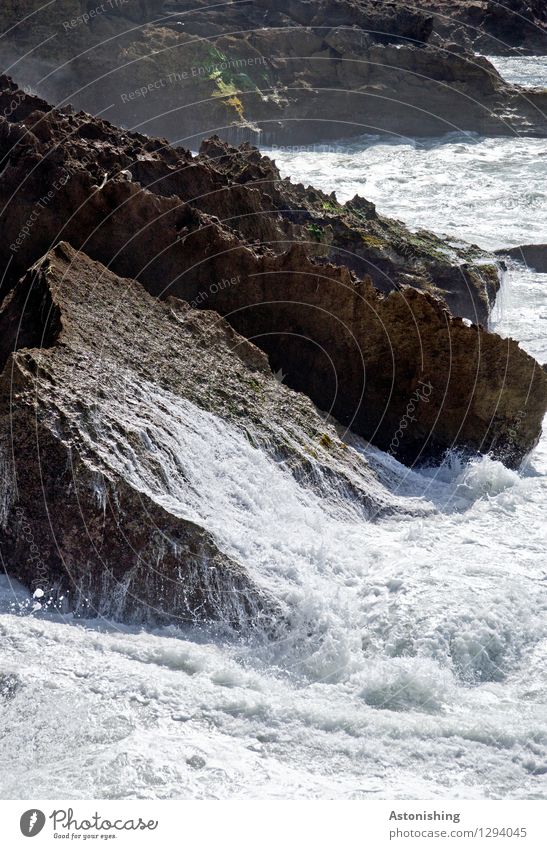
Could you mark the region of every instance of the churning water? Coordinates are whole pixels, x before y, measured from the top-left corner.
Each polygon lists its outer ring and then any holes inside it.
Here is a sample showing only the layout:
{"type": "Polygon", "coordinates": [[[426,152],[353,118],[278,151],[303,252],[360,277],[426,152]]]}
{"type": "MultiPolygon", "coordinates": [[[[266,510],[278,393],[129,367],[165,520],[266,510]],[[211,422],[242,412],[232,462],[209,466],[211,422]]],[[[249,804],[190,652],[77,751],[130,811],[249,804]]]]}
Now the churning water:
{"type": "MultiPolygon", "coordinates": [[[[4,578],[0,588],[2,651],[0,671],[0,769],[2,798],[265,797],[424,798],[545,797],[547,769],[547,574],[545,508],[547,497],[547,439],[543,439],[524,469],[516,473],[487,457],[467,464],[454,455],[441,469],[408,470],[377,450],[363,449],[396,474],[398,494],[431,505],[422,517],[398,516],[369,524],[302,488],[289,473],[252,449],[240,435],[215,418],[184,407],[177,418],[186,431],[184,458],[196,440],[208,457],[201,477],[187,461],[193,494],[192,511],[282,604],[287,620],[278,637],[238,635],[220,627],[139,631],[102,621],[80,623],[35,613],[25,591],[4,578]]],[[[356,191],[376,201],[382,212],[489,247],[546,240],[541,228],[547,170],[544,144],[531,139],[469,139],[427,143],[363,141],[341,151],[286,152],[276,156],[285,173],[350,198],[356,191]]],[[[507,276],[495,323],[498,332],[512,335],[542,361],[547,360],[547,277],[513,266],[507,276]]]]}
{"type": "Polygon", "coordinates": [[[460,238],[489,249],[498,249],[520,244],[546,242],[545,223],[547,219],[547,146],[544,139],[514,138],[483,138],[470,134],[451,134],[441,139],[394,139],[389,141],[370,136],[345,144],[319,146],[312,151],[308,149],[272,149],[269,153],[279,166],[283,176],[292,176],[299,181],[330,192],[335,189],[339,201],[344,202],[358,194],[374,202],[381,213],[401,220],[414,227],[421,227],[460,238]]]}
{"type": "Polygon", "coordinates": [[[491,56],[486,57],[493,63],[503,78],[508,82],[517,85],[526,87],[543,88],[547,87],[547,57],[543,56],[522,56],[517,58],[513,57],[491,56]]]}

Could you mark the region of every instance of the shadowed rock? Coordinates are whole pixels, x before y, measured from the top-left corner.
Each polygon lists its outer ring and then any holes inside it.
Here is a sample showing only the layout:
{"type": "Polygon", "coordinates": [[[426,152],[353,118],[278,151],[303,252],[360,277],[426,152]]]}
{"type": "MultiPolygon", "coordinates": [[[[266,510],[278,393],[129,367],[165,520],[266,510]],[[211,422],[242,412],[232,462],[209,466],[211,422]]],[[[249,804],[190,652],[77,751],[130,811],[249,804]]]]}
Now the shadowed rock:
{"type": "MultiPolygon", "coordinates": [[[[214,139],[198,159],[161,141],[126,133],[87,115],[53,111],[29,96],[22,102],[25,124],[18,113],[1,124],[0,147],[4,168],[0,182],[5,240],[0,246],[7,286],[61,236],[120,275],[137,279],[154,295],[163,298],[173,295],[201,308],[212,308],[223,314],[234,328],[268,353],[275,372],[281,368],[289,385],[303,392],[347,427],[408,463],[439,456],[452,447],[494,453],[515,466],[538,440],[546,401],[544,371],[512,341],[505,340],[451,316],[439,294],[466,305],[470,319],[485,316],[497,274],[495,266],[472,265],[472,257],[484,257],[477,248],[462,252],[431,234],[411,234],[401,225],[379,216],[373,205],[358,197],[341,208],[333,197],[280,180],[273,164],[252,147],[234,151],[214,139]],[[418,416],[407,416],[408,406],[422,384],[433,387],[418,416]]],[[[23,332],[34,333],[31,319],[23,332]]]]}
{"type": "Polygon", "coordinates": [[[495,135],[546,134],[547,93],[526,93],[504,82],[490,62],[474,54],[475,47],[497,53],[497,46],[525,42],[535,35],[538,53],[545,35],[541,0],[513,0],[509,3],[450,3],[434,0],[410,7],[404,2],[379,3],[374,0],[255,0],[218,5],[205,0],[180,3],[121,3],[87,16],[79,0],[64,0],[51,7],[29,0],[22,15],[21,4],[9,3],[0,10],[1,31],[0,56],[6,69],[14,66],[19,80],[54,102],[67,102],[121,124],[195,147],[214,131],[231,141],[262,139],[264,143],[303,144],[370,133],[434,136],[462,130],[495,135]]]}
{"type": "Polygon", "coordinates": [[[380,291],[386,292],[409,285],[443,298],[454,313],[485,325],[499,285],[499,274],[494,259],[477,247],[457,245],[424,231],[412,234],[402,223],[379,215],[373,204],[358,196],[342,206],[334,196],[281,179],[275,163],[247,144],[235,149],[215,137],[203,145],[200,158],[164,142],[124,132],[103,121],[66,110],[53,110],[44,101],[21,92],[6,77],[0,79],[0,108],[10,116],[0,120],[0,208],[4,239],[0,246],[0,259],[5,269],[1,286],[6,290],[61,236],[122,274],[140,279],[157,293],[159,279],[164,287],[176,279],[180,295],[191,301],[201,292],[240,269],[259,264],[261,256],[284,253],[295,242],[303,244],[308,255],[345,265],[361,277],[367,274],[380,291]]]}
{"type": "Polygon", "coordinates": [[[526,265],[533,270],[542,273],[547,273],[547,245],[537,244],[533,245],[523,245],[506,249],[502,249],[496,252],[500,256],[508,256],[526,265]]]}
{"type": "Polygon", "coordinates": [[[2,353],[0,385],[0,463],[2,470],[0,541],[5,568],[36,593],[36,604],[61,606],[85,615],[102,615],[141,623],[221,620],[237,627],[270,623],[284,614],[279,605],[239,563],[207,519],[208,497],[200,480],[205,470],[227,488],[223,458],[231,450],[241,460],[248,452],[250,465],[262,454],[291,473],[303,486],[365,518],[403,509],[423,509],[389,494],[387,476],[378,474],[357,451],[342,443],[333,424],[319,414],[305,396],[296,394],[274,378],[263,353],[238,335],[215,313],[190,309],[188,305],[171,297],[165,304],[149,296],[139,283],[118,277],[62,242],[17,285],[0,310],[0,333],[6,341],[2,353]]]}
{"type": "Polygon", "coordinates": [[[497,0],[416,0],[415,7],[432,16],[433,28],[433,38],[439,37],[443,40],[466,46],[480,52],[495,55],[509,55],[518,47],[518,53],[539,54],[547,54],[547,7],[542,0],[506,0],[502,3],[497,0]]]}

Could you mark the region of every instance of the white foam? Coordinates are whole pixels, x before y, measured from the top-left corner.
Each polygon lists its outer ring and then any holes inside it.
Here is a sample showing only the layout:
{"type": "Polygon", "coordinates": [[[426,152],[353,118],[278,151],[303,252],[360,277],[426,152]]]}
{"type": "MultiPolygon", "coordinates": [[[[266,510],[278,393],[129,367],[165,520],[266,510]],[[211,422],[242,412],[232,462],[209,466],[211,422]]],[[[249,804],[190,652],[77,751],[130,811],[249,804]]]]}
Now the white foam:
{"type": "Polygon", "coordinates": [[[529,56],[509,57],[501,56],[486,56],[489,60],[496,68],[500,74],[507,82],[528,88],[545,88],[547,77],[547,58],[544,56],[529,56]]]}
{"type": "MultiPolygon", "coordinates": [[[[281,603],[286,614],[276,639],[260,634],[229,635],[212,627],[144,633],[99,621],[78,624],[44,612],[28,615],[33,599],[19,586],[0,580],[1,674],[16,682],[3,702],[0,734],[0,794],[3,798],[246,797],[506,798],[544,796],[542,765],[547,757],[546,700],[547,696],[546,549],[547,442],[544,438],[521,474],[487,457],[469,462],[453,453],[439,469],[407,470],[390,457],[357,441],[351,450],[364,451],[403,497],[430,505],[430,514],[365,522],[357,511],[339,510],[308,489],[218,419],[135,380],[130,390],[140,403],[114,411],[150,450],[150,464],[135,464],[128,446],[112,435],[106,410],[99,433],[105,461],[171,510],[207,524],[222,548],[235,556],[281,603]]],[[[538,229],[541,188],[532,188],[545,167],[535,140],[453,139],[442,145],[356,145],[352,153],[316,153],[284,160],[294,175],[350,196],[358,191],[381,202],[382,211],[489,245],[533,240],[538,229]]],[[[532,354],[546,353],[547,285],[526,271],[509,271],[505,304],[495,317],[496,331],[517,337],[532,354]]]]}
{"type": "Polygon", "coordinates": [[[296,151],[272,149],[271,153],[284,177],[289,176],[295,181],[313,185],[329,193],[335,189],[338,200],[343,203],[358,194],[376,203],[380,213],[405,221],[411,227],[421,227],[478,245],[489,250],[524,244],[545,242],[545,221],[547,217],[547,192],[545,178],[545,146],[543,140],[528,138],[484,138],[452,134],[439,140],[387,140],[380,138],[369,138],[350,142],[330,153],[318,150],[296,151]]]}

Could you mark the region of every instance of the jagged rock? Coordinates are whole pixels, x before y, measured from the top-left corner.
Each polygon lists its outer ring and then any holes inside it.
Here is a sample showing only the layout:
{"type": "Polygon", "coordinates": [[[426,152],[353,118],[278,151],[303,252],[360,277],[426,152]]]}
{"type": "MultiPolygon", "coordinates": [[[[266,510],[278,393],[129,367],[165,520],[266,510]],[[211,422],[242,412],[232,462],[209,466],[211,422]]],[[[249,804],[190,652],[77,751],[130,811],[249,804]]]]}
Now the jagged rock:
{"type": "Polygon", "coordinates": [[[463,247],[425,231],[411,232],[399,222],[379,215],[372,203],[358,196],[345,204],[339,204],[334,194],[329,196],[311,187],[295,186],[288,180],[281,180],[274,162],[246,144],[234,149],[216,137],[203,143],[199,151],[233,182],[261,186],[271,197],[274,208],[292,223],[291,236],[307,244],[308,252],[346,266],[360,276],[369,276],[379,291],[386,292],[409,285],[442,298],[450,308],[452,313],[486,325],[499,287],[499,270],[494,260],[476,246],[463,247]]]}
{"type": "Polygon", "coordinates": [[[415,7],[432,16],[434,25],[434,33],[445,40],[450,38],[473,47],[476,51],[496,55],[510,54],[515,48],[533,54],[547,54],[547,7],[542,0],[506,0],[502,3],[492,0],[417,0],[415,7]]]}
{"type": "MultiPolygon", "coordinates": [[[[524,47],[534,52],[545,52],[547,48],[547,8],[543,0],[509,0],[501,4],[492,0],[488,0],[483,21],[481,26],[497,45],[524,47]]],[[[485,46],[484,36],[481,40],[481,46],[485,46]]]]}
{"type": "Polygon", "coordinates": [[[284,614],[208,527],[200,491],[199,457],[187,455],[217,439],[219,452],[229,450],[228,439],[249,443],[292,472],[301,484],[342,505],[345,501],[368,517],[400,509],[401,500],[391,496],[382,479],[358,452],[341,442],[334,425],[316,411],[311,403],[276,380],[263,353],[239,336],[216,313],[193,310],[173,297],[164,303],[150,297],[138,283],[119,277],[62,242],[32,269],[15,288],[0,310],[0,463],[2,470],[0,539],[4,568],[35,592],[39,604],[64,604],[81,615],[99,614],[124,620],[154,622],[223,619],[238,627],[284,614]]]}
{"type": "MultiPolygon", "coordinates": [[[[191,300],[209,283],[213,265],[216,280],[228,276],[221,267],[226,251],[252,246],[253,253],[284,253],[295,240],[305,245],[308,254],[349,266],[358,276],[369,275],[378,289],[385,292],[408,284],[443,298],[455,314],[485,325],[500,282],[495,261],[477,247],[462,248],[426,232],[412,233],[402,224],[379,215],[372,204],[358,196],[342,207],[333,196],[280,179],[276,165],[247,144],[235,149],[216,137],[204,144],[199,159],[162,141],[120,131],[103,121],[67,111],[53,110],[43,101],[21,92],[6,78],[0,79],[0,109],[19,102],[9,119],[0,120],[0,202],[7,208],[3,220],[4,241],[0,245],[0,259],[6,268],[2,285],[7,289],[61,235],[102,262],[111,263],[117,273],[141,278],[152,287],[160,274],[164,282],[184,273],[185,297],[191,300]],[[144,226],[145,238],[138,237],[144,226]]],[[[244,251],[243,268],[254,260],[244,251]]]]}
{"type": "MultiPolygon", "coordinates": [[[[81,114],[45,112],[28,97],[25,106],[30,137],[21,136],[14,148],[4,141],[0,154],[4,164],[0,199],[6,207],[0,257],[5,265],[8,286],[61,236],[119,274],[139,280],[151,293],[163,298],[171,294],[202,308],[219,310],[238,331],[267,351],[275,370],[286,372],[289,385],[307,394],[321,409],[331,412],[342,424],[407,462],[437,457],[451,447],[493,452],[515,466],[538,439],[546,401],[545,376],[541,368],[514,343],[452,318],[438,292],[449,288],[442,275],[455,287],[464,262],[431,234],[410,234],[400,225],[380,217],[372,205],[358,199],[339,209],[332,197],[279,180],[273,164],[250,147],[233,153],[216,140],[204,150],[215,158],[197,157],[164,142],[130,134],[81,114]],[[374,287],[369,275],[359,277],[339,262],[351,253],[374,266],[383,257],[386,279],[395,274],[387,294],[374,287]],[[434,387],[435,397],[421,405],[419,420],[409,423],[404,414],[421,381],[434,387]],[[406,422],[404,439],[396,438],[402,419],[406,422]],[[44,186],[58,187],[43,201],[44,186]],[[516,438],[513,434],[517,417],[520,423],[516,438]]],[[[460,284],[463,291],[470,285],[472,266],[460,284]]]]}
{"type": "Polygon", "coordinates": [[[408,463],[442,456],[450,447],[493,454],[514,467],[538,441],[547,402],[547,378],[541,367],[512,340],[503,340],[479,327],[451,317],[439,299],[410,288],[381,295],[366,280],[357,283],[345,269],[327,265],[320,271],[296,248],[279,260],[265,259],[262,272],[254,275],[237,289],[236,297],[220,291],[212,303],[242,334],[255,339],[268,354],[273,367],[285,370],[288,384],[308,394],[320,408],[327,409],[346,426],[408,463]],[[428,386],[425,403],[413,405],[411,423],[406,415],[409,404],[422,385],[428,386]]]}
{"type": "Polygon", "coordinates": [[[142,432],[125,428],[108,402],[124,394],[127,405],[139,403],[126,389],[131,378],[145,391],[146,382],[137,358],[152,354],[137,347],[115,361],[101,356],[101,345],[116,345],[119,355],[124,345],[118,332],[110,339],[102,320],[112,321],[122,289],[129,312],[147,306],[140,291],[132,302],[129,286],[105,276],[96,289],[102,270],[75,258],[74,253],[62,246],[13,293],[0,314],[3,337],[3,360],[10,346],[21,343],[26,349],[8,356],[1,379],[0,444],[3,472],[2,550],[7,570],[34,591],[40,604],[60,604],[84,615],[100,614],[139,621],[190,621],[193,617],[214,618],[223,614],[237,624],[268,614],[268,601],[236,562],[221,552],[210,534],[197,523],[165,509],[157,493],[147,492],[119,468],[120,456],[146,463],[145,412],[141,420],[142,432]],[[93,297],[107,294],[99,315],[93,297]],[[119,451],[108,450],[110,439],[119,451]]]}
{"type": "Polygon", "coordinates": [[[539,33],[545,14],[535,0],[513,0],[506,12],[499,3],[477,4],[461,3],[460,17],[440,0],[411,8],[400,0],[389,4],[366,0],[293,0],[281,3],[268,0],[225,4],[221,9],[205,0],[166,8],[167,15],[159,12],[160,3],[119,4],[83,20],[83,10],[77,0],[57,2],[54,15],[36,0],[29,0],[24,10],[35,14],[25,20],[20,4],[8,4],[0,10],[0,23],[5,34],[0,43],[0,55],[5,67],[15,66],[20,84],[30,85],[53,102],[72,100],[74,105],[123,125],[194,146],[215,131],[231,141],[263,139],[266,143],[303,144],[370,133],[434,136],[457,130],[509,136],[517,132],[546,136],[547,93],[526,93],[506,84],[490,63],[474,54],[472,46],[478,46],[477,32],[509,32],[524,27],[521,40],[531,31],[539,33]],[[434,19],[437,25],[436,38],[432,36],[434,19]],[[466,36],[457,36],[464,23],[466,36]]]}

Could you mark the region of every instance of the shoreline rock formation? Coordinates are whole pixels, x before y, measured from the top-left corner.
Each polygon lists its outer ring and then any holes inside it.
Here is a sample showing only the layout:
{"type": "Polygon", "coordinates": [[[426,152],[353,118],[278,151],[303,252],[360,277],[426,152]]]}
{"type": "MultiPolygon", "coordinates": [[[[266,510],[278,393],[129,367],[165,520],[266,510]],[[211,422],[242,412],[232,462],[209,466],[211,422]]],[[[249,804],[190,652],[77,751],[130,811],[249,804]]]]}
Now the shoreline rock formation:
{"type": "Polygon", "coordinates": [[[408,464],[441,458],[451,447],[469,453],[488,452],[515,467],[538,441],[547,404],[547,374],[511,339],[502,339],[481,327],[499,282],[495,262],[474,246],[462,247],[385,218],[363,197],[340,206],[335,197],[281,179],[273,162],[248,145],[235,148],[212,137],[197,156],[164,140],[126,132],[88,114],[54,108],[0,79],[0,259],[3,268],[0,331],[0,457],[3,485],[0,500],[0,546],[6,569],[54,606],[65,604],[79,613],[146,623],[223,619],[237,628],[282,621],[283,609],[238,561],[238,554],[204,511],[203,471],[230,450],[237,459],[251,452],[249,468],[267,458],[273,476],[280,467],[335,508],[369,520],[392,511],[425,509],[396,495],[397,477],[368,455],[360,436],[408,464]]]}
{"type": "Polygon", "coordinates": [[[547,51],[547,6],[540,0],[506,0],[502,3],[491,0],[418,0],[416,6],[432,16],[433,34],[440,39],[466,45],[477,52],[495,55],[523,55],[545,55],[547,51]]]}
{"type": "MultiPolygon", "coordinates": [[[[420,513],[428,508],[396,495],[398,479],[354,447],[355,438],[275,377],[264,354],[238,334],[215,312],[194,309],[172,296],[163,301],[149,296],[138,282],[121,278],[63,242],[35,265],[6,298],[0,310],[0,464],[2,471],[0,546],[5,569],[34,592],[36,604],[89,617],[97,616],[149,625],[217,620],[234,629],[261,627],[273,631],[283,623],[284,609],[241,563],[207,513],[207,491],[201,481],[222,472],[225,453],[238,458],[250,451],[250,466],[269,456],[274,476],[276,465],[290,472],[302,486],[318,493],[339,512],[345,506],[349,515],[359,512],[364,520],[399,511],[420,513]]],[[[468,393],[468,413],[461,423],[462,436],[468,423],[484,430],[483,439],[504,437],[506,457],[521,450],[523,435],[531,439],[547,406],[547,377],[517,345],[453,319],[450,340],[457,352],[461,337],[467,349],[474,334],[481,356],[454,365],[460,390],[468,393]],[[507,416],[507,398],[520,408],[514,421],[507,416]],[[480,419],[481,411],[493,415],[490,423],[480,419]],[[499,361],[503,346],[508,350],[505,363],[499,361]],[[479,393],[470,388],[474,377],[479,393]]],[[[457,385],[444,386],[420,379],[391,438],[390,454],[409,438],[426,440],[438,431],[431,418],[441,419],[458,398],[457,385]]],[[[385,298],[383,321],[408,326],[404,299],[397,292],[385,298]]],[[[419,308],[448,317],[435,299],[410,289],[419,308]]],[[[423,352],[443,368],[438,349],[423,352]]],[[[377,395],[382,389],[374,372],[369,379],[377,395]]],[[[400,353],[411,362],[411,340],[400,353]]]]}
{"type": "Polygon", "coordinates": [[[547,273],[547,245],[543,244],[528,244],[499,250],[495,253],[500,257],[509,257],[540,273],[547,273]]]}
{"type": "MultiPolygon", "coordinates": [[[[213,138],[197,158],[160,140],[127,133],[89,115],[51,109],[46,103],[28,95],[0,125],[0,194],[4,240],[0,247],[5,291],[61,238],[120,275],[138,280],[152,295],[163,298],[173,295],[199,307],[221,312],[237,331],[265,350],[275,371],[282,369],[290,386],[304,393],[348,428],[387,451],[420,381],[435,385],[436,397],[396,447],[396,456],[408,463],[439,457],[449,448],[498,453],[510,465],[517,465],[539,436],[545,401],[545,377],[541,368],[512,341],[501,340],[481,327],[498,284],[497,268],[476,248],[459,250],[430,234],[412,234],[402,225],[379,216],[373,205],[358,197],[341,208],[334,197],[281,180],[272,162],[247,145],[235,150],[213,138]],[[527,406],[517,440],[510,439],[516,413],[527,406]],[[463,304],[466,321],[454,316],[463,304]],[[441,296],[452,302],[452,316],[441,296]]],[[[19,97],[12,83],[3,78],[0,107],[19,97]]]]}
{"type": "Polygon", "coordinates": [[[60,110],[18,89],[8,77],[0,77],[0,117],[0,154],[0,201],[4,238],[0,246],[0,260],[5,269],[0,288],[5,293],[27,269],[61,237],[68,240],[123,275],[139,278],[156,292],[158,275],[171,284],[176,278],[183,297],[192,302],[213,280],[218,282],[240,271],[265,261],[268,256],[281,256],[296,242],[319,263],[329,261],[349,267],[358,277],[369,276],[378,290],[388,292],[409,285],[444,299],[453,313],[485,325],[501,281],[495,258],[475,246],[456,244],[425,231],[413,233],[400,222],[379,215],[373,204],[358,196],[342,206],[333,195],[281,179],[274,162],[248,145],[235,148],[214,137],[203,144],[198,158],[161,140],[122,131],[104,121],[70,109],[60,110]]]}
{"type": "Polygon", "coordinates": [[[235,333],[215,312],[194,310],[174,297],[162,302],[148,295],[139,283],[119,277],[62,242],[35,265],[10,294],[0,310],[0,463],[2,470],[0,541],[4,567],[46,602],[57,607],[64,596],[68,608],[84,616],[99,615],[136,622],[225,620],[238,627],[273,621],[283,613],[212,532],[201,512],[199,466],[207,460],[195,455],[213,439],[237,441],[291,471],[300,484],[361,512],[364,519],[401,509],[403,500],[391,495],[385,483],[366,459],[341,441],[332,422],[316,411],[311,403],[276,380],[263,353],[235,333]]]}
{"type": "Polygon", "coordinates": [[[0,41],[0,61],[19,81],[54,103],[69,103],[120,125],[196,149],[202,140],[216,133],[231,142],[250,141],[263,144],[308,144],[369,134],[439,136],[459,130],[488,135],[547,135],[547,91],[528,91],[506,83],[486,58],[475,55],[475,49],[500,44],[513,32],[518,43],[538,34],[534,46],[546,54],[545,14],[538,0],[513,0],[509,5],[485,2],[448,4],[435,0],[410,8],[402,2],[378,3],[373,0],[259,0],[223,4],[222,15],[207,0],[113,4],[97,11],[96,4],[67,0],[56,4],[54,17],[35,0],[24,8],[29,13],[22,25],[20,4],[6,4],[0,12],[0,24],[5,34],[0,41]]]}

